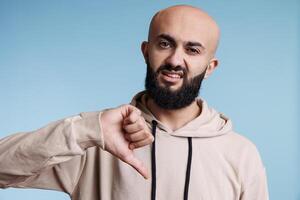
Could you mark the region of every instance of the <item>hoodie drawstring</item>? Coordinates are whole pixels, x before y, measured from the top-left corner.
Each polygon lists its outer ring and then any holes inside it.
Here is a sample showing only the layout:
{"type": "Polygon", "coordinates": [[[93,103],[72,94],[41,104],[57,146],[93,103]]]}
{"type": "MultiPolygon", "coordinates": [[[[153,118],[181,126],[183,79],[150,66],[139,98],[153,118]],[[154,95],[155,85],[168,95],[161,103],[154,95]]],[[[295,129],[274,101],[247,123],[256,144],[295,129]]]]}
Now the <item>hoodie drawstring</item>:
{"type": "Polygon", "coordinates": [[[155,200],[156,188],[156,163],[155,146],[155,141],[156,131],[157,123],[154,119],[152,122],[152,134],[154,138],[154,141],[152,145],[151,156],[151,160],[152,160],[151,164],[152,178],[151,196],[151,200],[155,200]]]}
{"type": "Polygon", "coordinates": [[[188,200],[188,192],[189,188],[190,176],[191,167],[192,157],[192,138],[190,137],[188,137],[188,143],[189,147],[188,154],[187,169],[186,174],[185,184],[184,193],[184,200],[188,200]]]}
{"type": "MultiPolygon", "coordinates": [[[[155,145],[155,140],[157,124],[157,121],[153,120],[152,121],[152,134],[154,138],[154,141],[152,145],[151,156],[151,161],[152,159],[151,165],[152,177],[151,196],[151,200],[155,200],[156,190],[156,164],[155,145]]],[[[192,138],[190,137],[188,137],[188,144],[189,148],[188,153],[188,159],[187,166],[185,183],[184,192],[184,200],[188,200],[188,194],[190,178],[191,167],[192,157],[192,138]]]]}

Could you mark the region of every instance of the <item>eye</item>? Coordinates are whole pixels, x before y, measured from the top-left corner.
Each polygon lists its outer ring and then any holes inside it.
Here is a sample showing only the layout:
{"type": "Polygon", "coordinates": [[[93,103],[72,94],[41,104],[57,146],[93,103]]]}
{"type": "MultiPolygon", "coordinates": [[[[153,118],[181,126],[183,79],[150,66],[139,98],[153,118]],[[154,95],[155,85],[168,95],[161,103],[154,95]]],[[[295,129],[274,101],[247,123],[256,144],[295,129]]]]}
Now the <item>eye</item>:
{"type": "Polygon", "coordinates": [[[169,41],[165,40],[161,40],[160,42],[159,40],[159,45],[160,47],[165,49],[170,47],[171,46],[169,41]]]}
{"type": "Polygon", "coordinates": [[[187,47],[186,51],[190,54],[195,55],[199,54],[202,52],[198,49],[193,47],[187,47]]]}

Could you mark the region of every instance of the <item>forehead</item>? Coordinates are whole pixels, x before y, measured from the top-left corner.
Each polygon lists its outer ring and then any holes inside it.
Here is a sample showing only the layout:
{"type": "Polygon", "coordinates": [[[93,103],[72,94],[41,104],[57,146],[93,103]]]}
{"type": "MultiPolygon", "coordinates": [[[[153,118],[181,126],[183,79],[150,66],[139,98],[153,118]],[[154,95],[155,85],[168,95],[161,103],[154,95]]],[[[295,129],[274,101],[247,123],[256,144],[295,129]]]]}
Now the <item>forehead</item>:
{"type": "Polygon", "coordinates": [[[151,26],[150,36],[150,40],[156,39],[159,35],[163,34],[167,34],[172,36],[176,41],[185,42],[193,41],[198,42],[206,46],[208,45],[211,38],[211,25],[207,17],[201,14],[197,13],[192,13],[180,11],[174,11],[172,12],[167,12],[159,13],[155,17],[151,26]]]}

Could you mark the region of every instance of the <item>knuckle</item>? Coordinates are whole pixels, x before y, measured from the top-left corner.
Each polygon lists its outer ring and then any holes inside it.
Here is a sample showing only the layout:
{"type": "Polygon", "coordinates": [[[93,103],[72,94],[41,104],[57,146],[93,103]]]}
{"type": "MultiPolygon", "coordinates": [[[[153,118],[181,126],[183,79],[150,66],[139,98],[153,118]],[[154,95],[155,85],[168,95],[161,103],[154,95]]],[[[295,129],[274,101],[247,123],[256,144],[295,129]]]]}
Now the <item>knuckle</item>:
{"type": "Polygon", "coordinates": [[[152,134],[148,133],[150,132],[145,131],[145,137],[149,139],[151,139],[153,137],[152,134]]]}
{"type": "Polygon", "coordinates": [[[143,130],[142,129],[141,136],[142,134],[143,138],[147,138],[148,137],[146,132],[143,130]]]}
{"type": "Polygon", "coordinates": [[[144,131],[146,132],[147,136],[152,137],[153,137],[152,132],[151,134],[148,130],[144,131]]]}
{"type": "Polygon", "coordinates": [[[140,117],[137,124],[140,129],[143,129],[144,127],[144,123],[140,117]]]}
{"type": "Polygon", "coordinates": [[[128,118],[130,122],[134,122],[134,114],[131,114],[128,118]]]}
{"type": "Polygon", "coordinates": [[[147,142],[148,144],[153,142],[153,139],[151,137],[147,139],[147,142]]]}
{"type": "Polygon", "coordinates": [[[144,138],[147,139],[151,139],[152,135],[151,136],[148,132],[144,132],[144,138]]]}

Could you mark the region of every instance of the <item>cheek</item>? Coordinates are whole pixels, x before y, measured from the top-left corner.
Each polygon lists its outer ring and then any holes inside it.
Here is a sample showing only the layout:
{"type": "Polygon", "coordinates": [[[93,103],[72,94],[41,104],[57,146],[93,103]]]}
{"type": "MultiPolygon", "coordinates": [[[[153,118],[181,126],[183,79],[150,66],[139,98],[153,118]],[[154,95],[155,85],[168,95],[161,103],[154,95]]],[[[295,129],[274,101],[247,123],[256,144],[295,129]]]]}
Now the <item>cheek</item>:
{"type": "Polygon", "coordinates": [[[165,59],[165,55],[161,53],[155,52],[157,51],[151,51],[153,52],[149,52],[149,56],[148,60],[151,67],[155,70],[156,70],[161,66],[164,64],[165,59]]]}
{"type": "Polygon", "coordinates": [[[196,76],[204,72],[206,69],[208,65],[208,61],[204,60],[198,61],[200,60],[195,61],[197,60],[190,60],[190,62],[188,64],[188,78],[196,76]]]}

